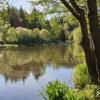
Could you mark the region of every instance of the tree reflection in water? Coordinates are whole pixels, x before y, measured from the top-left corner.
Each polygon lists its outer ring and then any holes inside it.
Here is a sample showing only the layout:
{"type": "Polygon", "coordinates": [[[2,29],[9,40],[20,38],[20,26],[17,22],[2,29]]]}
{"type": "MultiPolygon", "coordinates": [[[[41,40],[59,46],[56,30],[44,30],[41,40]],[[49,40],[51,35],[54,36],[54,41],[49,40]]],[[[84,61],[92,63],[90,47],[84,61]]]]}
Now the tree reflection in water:
{"type": "Polygon", "coordinates": [[[58,69],[62,67],[63,65],[66,68],[75,66],[78,63],[80,63],[84,61],[85,60],[78,59],[76,56],[77,54],[82,52],[81,48],[79,47],[73,47],[73,45],[67,45],[69,46],[62,45],[64,46],[36,46],[28,48],[22,47],[24,48],[10,49],[0,49],[0,74],[4,76],[6,81],[10,79],[12,81],[16,82],[20,80],[23,80],[23,83],[27,77],[32,73],[35,77],[37,79],[42,75],[44,74],[46,66],[48,65],[52,65],[53,69],[58,69]]]}

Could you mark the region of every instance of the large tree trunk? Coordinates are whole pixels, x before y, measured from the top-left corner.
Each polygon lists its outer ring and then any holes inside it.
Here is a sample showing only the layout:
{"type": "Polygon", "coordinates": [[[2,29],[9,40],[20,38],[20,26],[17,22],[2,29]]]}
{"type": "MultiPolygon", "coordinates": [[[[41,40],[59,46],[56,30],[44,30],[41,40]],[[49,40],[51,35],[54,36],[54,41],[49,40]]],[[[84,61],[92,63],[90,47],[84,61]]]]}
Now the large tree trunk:
{"type": "Polygon", "coordinates": [[[91,80],[93,83],[97,83],[98,81],[98,77],[96,67],[96,61],[94,52],[91,47],[90,44],[90,42],[88,32],[87,24],[86,20],[85,15],[82,15],[79,20],[81,26],[82,36],[82,40],[81,44],[85,53],[87,66],[88,66],[88,70],[91,78],[91,80]]]}
{"type": "Polygon", "coordinates": [[[97,62],[97,67],[99,79],[98,79],[100,83],[100,32],[99,21],[97,8],[97,4],[96,0],[92,0],[91,2],[91,0],[87,0],[88,10],[89,11],[88,16],[90,29],[91,35],[94,43],[95,51],[97,62]]]}
{"type": "Polygon", "coordinates": [[[61,1],[69,10],[72,14],[80,23],[82,34],[82,40],[81,44],[84,50],[86,58],[86,61],[88,68],[89,73],[91,77],[92,82],[98,83],[98,79],[100,71],[100,67],[99,69],[100,63],[100,38],[99,29],[98,25],[99,27],[98,21],[99,23],[98,19],[97,12],[96,0],[87,0],[88,2],[87,1],[89,12],[89,18],[88,16],[89,20],[90,31],[92,34],[93,43],[95,48],[94,50],[90,45],[90,41],[88,32],[88,28],[86,19],[85,15],[84,10],[83,10],[79,7],[75,1],[76,0],[68,0],[70,1],[70,5],[66,0],[61,0],[61,1]]]}

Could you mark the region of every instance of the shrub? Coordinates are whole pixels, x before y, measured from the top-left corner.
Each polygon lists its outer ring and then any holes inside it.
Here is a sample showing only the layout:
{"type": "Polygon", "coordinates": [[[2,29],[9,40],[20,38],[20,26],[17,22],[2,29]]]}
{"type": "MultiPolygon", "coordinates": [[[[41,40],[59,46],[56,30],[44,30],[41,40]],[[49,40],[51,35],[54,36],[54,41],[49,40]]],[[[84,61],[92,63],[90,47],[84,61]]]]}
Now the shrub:
{"type": "Polygon", "coordinates": [[[7,31],[9,30],[10,26],[9,24],[5,24],[4,26],[0,26],[0,40],[6,41],[7,35],[7,31]]]}
{"type": "Polygon", "coordinates": [[[39,36],[40,31],[39,28],[35,28],[33,31],[32,37],[34,37],[38,38],[39,36]]]}
{"type": "Polygon", "coordinates": [[[80,86],[80,87],[84,86],[90,82],[90,79],[87,66],[85,65],[87,64],[78,64],[75,69],[74,72],[73,76],[73,80],[76,86],[80,86]]]}
{"type": "Polygon", "coordinates": [[[8,32],[7,31],[10,27],[10,25],[9,24],[5,24],[5,25],[0,26],[0,31],[2,31],[4,33],[8,32]]]}
{"type": "Polygon", "coordinates": [[[50,39],[50,34],[48,30],[44,29],[43,28],[40,32],[40,38],[47,41],[50,39]]]}
{"type": "Polygon", "coordinates": [[[93,94],[91,90],[87,90],[83,89],[84,90],[80,90],[80,91],[76,93],[76,97],[77,99],[75,100],[94,100],[93,94]]]}
{"type": "Polygon", "coordinates": [[[10,28],[7,33],[7,37],[6,38],[7,42],[13,43],[17,43],[28,44],[29,43],[30,45],[30,41],[31,43],[33,39],[32,34],[33,36],[33,31],[25,28],[17,27],[19,28],[10,28]]]}
{"type": "Polygon", "coordinates": [[[0,32],[0,41],[5,41],[7,35],[1,31],[0,32]]]}
{"type": "Polygon", "coordinates": [[[68,35],[68,40],[73,41],[74,41],[74,38],[72,34],[70,33],[69,37],[68,35]]]}
{"type": "Polygon", "coordinates": [[[35,38],[32,37],[33,31],[26,28],[24,28],[18,27],[17,29],[16,27],[18,38],[18,42],[22,44],[30,44],[33,40],[35,38]]]}
{"type": "Polygon", "coordinates": [[[49,82],[48,84],[44,89],[42,95],[45,100],[75,100],[74,91],[68,88],[64,83],[60,83],[59,81],[52,81],[54,82],[49,82]]]}
{"type": "Polygon", "coordinates": [[[16,28],[12,28],[14,27],[10,28],[9,29],[7,32],[6,41],[9,42],[18,42],[18,37],[17,33],[16,28]]]}
{"type": "Polygon", "coordinates": [[[32,30],[30,30],[26,28],[19,27],[17,28],[16,29],[17,33],[19,38],[22,38],[24,36],[31,36],[33,34],[32,30]]]}
{"type": "Polygon", "coordinates": [[[76,93],[77,100],[100,100],[100,87],[96,85],[86,85],[86,87],[82,90],[80,90],[80,91],[76,93]]]}
{"type": "Polygon", "coordinates": [[[68,39],[75,42],[77,44],[79,44],[80,43],[82,38],[81,31],[79,27],[76,28],[69,34],[68,39]]]}

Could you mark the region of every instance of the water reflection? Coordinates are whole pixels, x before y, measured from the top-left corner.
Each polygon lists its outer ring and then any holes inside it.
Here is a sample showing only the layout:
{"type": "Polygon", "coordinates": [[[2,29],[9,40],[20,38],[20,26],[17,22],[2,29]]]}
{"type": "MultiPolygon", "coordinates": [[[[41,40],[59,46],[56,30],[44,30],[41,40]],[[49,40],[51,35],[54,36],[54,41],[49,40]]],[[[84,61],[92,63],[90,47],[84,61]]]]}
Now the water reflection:
{"type": "Polygon", "coordinates": [[[74,56],[79,52],[82,52],[77,47],[76,51],[75,48],[72,46],[66,46],[62,45],[64,46],[35,46],[31,48],[24,48],[9,50],[5,49],[1,49],[0,52],[0,92],[0,96],[1,100],[41,100],[41,98],[42,97],[38,96],[39,92],[44,85],[49,81],[58,79],[59,80],[68,84],[68,86],[74,86],[73,82],[72,81],[72,75],[73,67],[78,63],[81,61],[74,56]]]}

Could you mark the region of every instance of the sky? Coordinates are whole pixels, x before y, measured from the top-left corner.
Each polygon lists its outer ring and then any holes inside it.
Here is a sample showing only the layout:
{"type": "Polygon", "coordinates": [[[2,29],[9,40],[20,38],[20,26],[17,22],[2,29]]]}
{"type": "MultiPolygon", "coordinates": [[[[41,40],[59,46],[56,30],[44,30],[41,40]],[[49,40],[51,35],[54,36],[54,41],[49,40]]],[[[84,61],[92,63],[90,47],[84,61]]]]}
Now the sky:
{"type": "Polygon", "coordinates": [[[13,6],[14,6],[19,9],[21,7],[25,10],[29,12],[31,11],[32,5],[27,1],[29,0],[9,0],[9,4],[13,6]]]}

